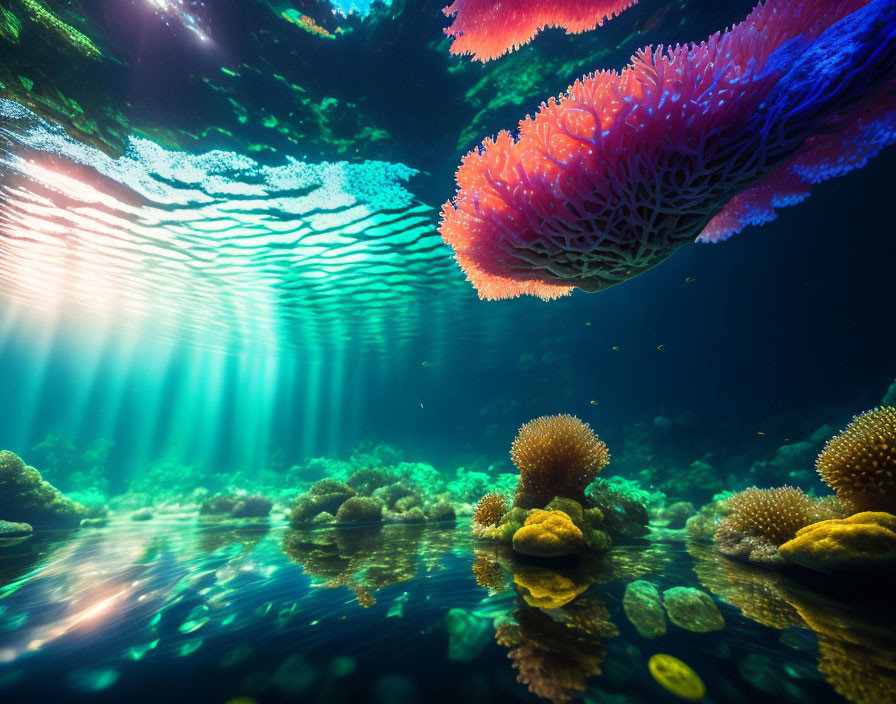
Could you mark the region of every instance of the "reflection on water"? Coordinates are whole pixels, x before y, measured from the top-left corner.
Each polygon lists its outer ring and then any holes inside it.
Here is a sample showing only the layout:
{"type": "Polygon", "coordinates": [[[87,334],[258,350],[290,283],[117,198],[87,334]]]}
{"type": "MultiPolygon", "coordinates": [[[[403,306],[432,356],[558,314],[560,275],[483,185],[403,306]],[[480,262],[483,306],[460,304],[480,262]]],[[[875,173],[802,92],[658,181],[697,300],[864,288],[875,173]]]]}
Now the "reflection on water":
{"type": "Polygon", "coordinates": [[[683,663],[706,688],[708,701],[841,701],[840,695],[855,703],[892,701],[896,690],[896,644],[891,607],[885,599],[860,606],[793,582],[782,575],[732,563],[703,545],[669,541],[617,547],[608,557],[553,567],[518,559],[504,546],[474,542],[465,526],[388,526],[291,530],[276,519],[242,522],[167,515],[142,524],[113,520],[106,527],[0,547],[0,689],[6,701],[92,701],[100,695],[114,701],[159,701],[147,685],[162,674],[185,684],[174,700],[223,702],[242,695],[258,702],[310,699],[320,701],[458,701],[533,700],[643,703],[680,701],[672,691],[696,691],[694,682],[654,680],[647,662],[661,654],[665,663],[683,663]],[[665,634],[652,640],[640,635],[622,609],[622,595],[634,580],[649,580],[660,593],[674,587],[696,588],[714,595],[726,626],[708,634],[670,623],[665,634]]]}

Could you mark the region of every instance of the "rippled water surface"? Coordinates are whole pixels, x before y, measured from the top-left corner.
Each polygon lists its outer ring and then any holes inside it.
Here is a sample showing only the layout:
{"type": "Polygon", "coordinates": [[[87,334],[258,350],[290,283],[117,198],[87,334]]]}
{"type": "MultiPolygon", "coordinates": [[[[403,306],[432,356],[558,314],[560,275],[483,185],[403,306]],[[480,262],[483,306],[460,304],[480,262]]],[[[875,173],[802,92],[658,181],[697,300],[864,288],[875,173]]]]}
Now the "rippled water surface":
{"type": "Polygon", "coordinates": [[[672,654],[691,666],[706,685],[707,701],[750,702],[759,700],[795,702],[842,701],[835,689],[855,702],[890,701],[896,686],[896,651],[890,610],[877,608],[872,616],[769,572],[740,566],[674,534],[618,548],[604,561],[551,570],[513,560],[490,543],[474,543],[466,526],[292,529],[278,523],[231,524],[170,516],[142,524],[126,521],[74,535],[56,534],[2,547],[0,558],[0,683],[5,701],[330,701],[535,701],[517,674],[543,696],[572,691],[582,682],[589,702],[650,702],[679,701],[651,678],[646,662],[655,653],[672,654]],[[670,624],[666,635],[651,641],[639,635],[620,607],[626,584],[637,579],[653,581],[661,591],[676,586],[696,587],[714,595],[725,621],[724,629],[701,634],[670,624]]]}

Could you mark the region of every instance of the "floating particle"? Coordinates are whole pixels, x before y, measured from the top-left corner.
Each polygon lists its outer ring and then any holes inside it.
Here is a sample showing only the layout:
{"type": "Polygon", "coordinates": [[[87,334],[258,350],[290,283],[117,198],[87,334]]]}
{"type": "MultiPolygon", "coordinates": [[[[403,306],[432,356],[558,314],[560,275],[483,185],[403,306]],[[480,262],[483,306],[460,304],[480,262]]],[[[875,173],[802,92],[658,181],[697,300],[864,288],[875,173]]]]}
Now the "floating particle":
{"type": "Polygon", "coordinates": [[[107,668],[92,670],[75,670],[70,673],[68,678],[72,688],[84,692],[97,692],[106,689],[115,683],[118,679],[119,675],[116,670],[107,668]]]}
{"type": "Polygon", "coordinates": [[[591,400],[590,403],[590,405],[597,406],[598,404],[599,403],[595,400],[591,400]]]}
{"type": "Polygon", "coordinates": [[[617,351],[621,350],[619,346],[614,346],[613,345],[612,350],[617,351]]]}
{"type": "Polygon", "coordinates": [[[650,658],[648,665],[650,673],[659,684],[668,691],[680,698],[696,702],[705,696],[705,687],[699,676],[685,663],[671,655],[665,654],[655,654],[650,658]]]}
{"type": "Polygon", "coordinates": [[[661,351],[665,349],[665,344],[659,344],[656,349],[659,351],[661,351]]]}
{"type": "Polygon", "coordinates": [[[686,283],[690,283],[695,281],[696,279],[696,277],[692,276],[688,276],[685,280],[686,283]]]}

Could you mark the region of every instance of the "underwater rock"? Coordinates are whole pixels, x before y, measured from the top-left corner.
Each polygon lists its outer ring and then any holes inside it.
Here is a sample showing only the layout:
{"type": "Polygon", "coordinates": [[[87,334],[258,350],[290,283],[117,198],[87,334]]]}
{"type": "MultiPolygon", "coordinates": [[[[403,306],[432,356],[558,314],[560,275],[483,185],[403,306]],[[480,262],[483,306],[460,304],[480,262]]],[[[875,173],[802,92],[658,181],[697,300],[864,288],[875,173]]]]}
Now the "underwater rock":
{"type": "Polygon", "coordinates": [[[638,580],[627,585],[623,600],[623,607],[627,618],[642,636],[650,639],[657,638],[665,634],[667,629],[666,617],[661,598],[659,592],[652,583],[642,580],[638,580]]]}
{"type": "Polygon", "coordinates": [[[103,527],[108,524],[108,518],[86,518],[81,521],[81,527],[86,528],[96,528],[103,527]]]}
{"type": "Polygon", "coordinates": [[[717,529],[719,522],[728,514],[729,510],[726,498],[716,498],[715,496],[711,502],[701,507],[696,514],[687,519],[685,526],[686,530],[692,537],[706,539],[712,539],[717,529]]]}
{"type": "Polygon", "coordinates": [[[237,497],[229,495],[217,495],[209,498],[202,502],[199,511],[199,515],[210,515],[229,514],[234,508],[237,502],[237,497]]]}
{"type": "Polygon", "coordinates": [[[322,512],[336,514],[343,503],[350,498],[355,497],[355,491],[343,483],[332,479],[323,479],[314,483],[308,491],[298,496],[290,509],[290,522],[295,525],[307,522],[315,516],[322,512]]]}
{"type": "Polygon", "coordinates": [[[539,417],[523,425],[512,443],[511,458],[521,475],[513,503],[515,507],[530,508],[542,508],[555,497],[565,497],[583,501],[585,490],[601,470],[609,464],[610,456],[606,444],[600,440],[588,424],[571,415],[562,415],[539,417]]]}
{"type": "Polygon", "coordinates": [[[335,516],[337,522],[366,523],[373,523],[382,521],[383,504],[379,500],[369,497],[362,497],[356,496],[346,500],[339,508],[335,516]]]}
{"type": "Polygon", "coordinates": [[[424,512],[428,521],[442,521],[455,520],[456,516],[453,506],[446,500],[442,500],[429,504],[424,507],[424,512]]]}
{"type": "Polygon", "coordinates": [[[795,538],[785,543],[779,548],[779,552],[785,559],[809,569],[831,574],[896,572],[896,516],[882,512],[862,512],[846,518],[829,520],[810,525],[798,531],[795,538]]]}
{"type": "Polygon", "coordinates": [[[725,625],[724,619],[712,598],[704,592],[698,589],[690,587],[674,587],[663,592],[663,604],[672,623],[686,630],[694,632],[709,632],[723,629],[725,625]]]}
{"type": "Polygon", "coordinates": [[[153,514],[150,508],[142,508],[132,513],[130,517],[132,521],[147,521],[153,519],[153,514]]]}
{"type": "Polygon", "coordinates": [[[669,529],[680,529],[685,527],[687,520],[695,514],[695,508],[691,502],[681,501],[672,504],[660,512],[660,520],[666,522],[669,529]]]}
{"type": "Polygon", "coordinates": [[[77,528],[86,510],[83,506],[66,498],[54,487],[42,479],[41,474],[33,467],[27,466],[21,458],[9,451],[1,451],[0,456],[0,514],[5,520],[28,523],[36,528],[77,528]]]}
{"type": "Polygon", "coordinates": [[[32,526],[26,523],[10,522],[4,520],[0,520],[0,539],[28,537],[34,532],[32,526]]]}
{"type": "Polygon", "coordinates": [[[269,516],[272,507],[272,502],[268,499],[259,495],[250,495],[239,499],[231,510],[231,516],[235,518],[260,518],[269,516]]]}
{"type": "Polygon", "coordinates": [[[423,523],[428,520],[422,508],[418,506],[414,506],[404,511],[398,511],[394,512],[384,508],[384,520],[394,523],[403,523],[408,524],[423,523]]]}
{"type": "Polygon", "coordinates": [[[331,514],[327,512],[321,512],[314,517],[310,522],[311,525],[327,525],[336,522],[336,518],[331,514]]]}
{"type": "Polygon", "coordinates": [[[561,511],[546,511],[534,509],[523,525],[513,536],[513,549],[522,554],[544,557],[555,557],[576,554],[584,547],[584,537],[582,531],[575,525],[570,517],[561,511]]]}
{"type": "Polygon", "coordinates": [[[393,474],[380,469],[372,468],[365,468],[357,471],[350,476],[346,481],[346,485],[356,491],[359,496],[370,496],[375,490],[389,485],[395,482],[396,478],[393,474]]]}
{"type": "Polygon", "coordinates": [[[448,654],[449,661],[468,662],[474,659],[492,639],[491,620],[478,617],[460,608],[451,608],[446,615],[445,624],[449,635],[448,654]]]}

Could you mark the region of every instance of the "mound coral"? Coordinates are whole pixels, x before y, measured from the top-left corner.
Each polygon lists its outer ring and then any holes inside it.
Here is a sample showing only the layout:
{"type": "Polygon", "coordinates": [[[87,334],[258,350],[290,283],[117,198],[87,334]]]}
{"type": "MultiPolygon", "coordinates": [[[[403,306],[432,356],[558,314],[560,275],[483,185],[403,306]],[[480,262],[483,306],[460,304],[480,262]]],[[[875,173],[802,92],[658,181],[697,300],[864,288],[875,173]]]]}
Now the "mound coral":
{"type": "Polygon", "coordinates": [[[0,517],[5,520],[30,524],[36,528],[63,528],[78,527],[86,511],[85,507],[65,497],[54,487],[44,480],[38,470],[25,464],[23,460],[10,451],[1,451],[0,456],[0,517]]]}
{"type": "Polygon", "coordinates": [[[860,167],[881,148],[896,141],[896,98],[892,94],[896,45],[896,0],[832,0],[828,3],[769,0],[755,8],[744,22],[699,44],[643,49],[622,72],[600,71],[576,81],[563,96],[543,104],[535,117],[521,121],[517,139],[505,131],[465,156],[457,173],[456,199],[443,206],[440,233],[481,298],[498,299],[528,294],[551,300],[577,288],[596,292],[634,277],[668,258],[680,247],[697,239],[718,241],[746,226],[772,220],[775,208],[800,201],[812,185],[860,167]]]}
{"type": "Polygon", "coordinates": [[[491,493],[482,497],[477,504],[473,517],[474,523],[484,526],[490,526],[497,525],[508,509],[505,498],[499,494],[491,493]]]}
{"type": "Polygon", "coordinates": [[[549,3],[542,0],[515,0],[510,6],[490,0],[456,0],[442,11],[448,16],[455,16],[452,25],[444,32],[453,39],[450,50],[452,54],[472,54],[475,60],[486,61],[496,58],[531,41],[539,31],[547,27],[561,27],[571,34],[591,30],[635,4],[638,0],[553,0],[549,3]]]}
{"type": "Polygon", "coordinates": [[[553,557],[576,554],[584,545],[584,534],[573,522],[569,515],[561,511],[545,511],[534,509],[524,524],[513,536],[513,549],[522,554],[544,557],[553,557]]]}
{"type": "Polygon", "coordinates": [[[784,561],[778,554],[778,547],[795,537],[800,529],[821,519],[815,501],[799,489],[788,487],[769,489],[760,489],[753,487],[731,496],[728,500],[729,513],[719,524],[714,537],[717,548],[726,555],[742,558],[754,562],[771,565],[779,564],[784,561]]]}
{"type": "Polygon", "coordinates": [[[337,522],[369,523],[382,521],[383,504],[379,500],[368,497],[356,497],[348,498],[340,507],[335,515],[337,522]]]}
{"type": "Polygon", "coordinates": [[[816,466],[821,479],[836,492],[837,496],[852,504],[857,511],[884,511],[896,513],[896,408],[886,406],[868,411],[858,416],[838,435],[829,440],[818,457],[816,466]]]}
{"type": "Polygon", "coordinates": [[[520,479],[514,499],[514,506],[525,508],[542,508],[555,496],[570,497],[582,503],[586,488],[609,462],[610,456],[606,444],[600,441],[588,424],[571,415],[562,414],[536,418],[521,427],[512,445],[511,456],[513,462],[520,472],[520,479]]]}
{"type": "Polygon", "coordinates": [[[800,529],[794,538],[780,546],[779,552],[786,560],[823,573],[891,572],[896,571],[896,515],[880,512],[862,512],[846,518],[822,521],[800,529]]]}

